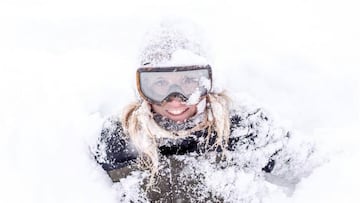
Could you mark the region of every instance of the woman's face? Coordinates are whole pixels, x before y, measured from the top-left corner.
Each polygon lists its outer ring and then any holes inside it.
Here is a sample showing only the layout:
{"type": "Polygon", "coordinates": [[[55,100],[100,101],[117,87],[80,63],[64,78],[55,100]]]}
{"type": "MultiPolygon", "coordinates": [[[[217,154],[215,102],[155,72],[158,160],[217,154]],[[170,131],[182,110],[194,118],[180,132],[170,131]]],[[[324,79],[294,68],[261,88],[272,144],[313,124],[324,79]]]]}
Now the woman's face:
{"type": "Polygon", "coordinates": [[[171,97],[168,101],[164,102],[160,105],[154,104],[151,105],[153,110],[157,113],[161,115],[174,121],[183,122],[185,121],[196,114],[197,110],[197,108],[196,104],[192,105],[188,105],[185,101],[184,103],[180,98],[175,97],[171,97]]]}

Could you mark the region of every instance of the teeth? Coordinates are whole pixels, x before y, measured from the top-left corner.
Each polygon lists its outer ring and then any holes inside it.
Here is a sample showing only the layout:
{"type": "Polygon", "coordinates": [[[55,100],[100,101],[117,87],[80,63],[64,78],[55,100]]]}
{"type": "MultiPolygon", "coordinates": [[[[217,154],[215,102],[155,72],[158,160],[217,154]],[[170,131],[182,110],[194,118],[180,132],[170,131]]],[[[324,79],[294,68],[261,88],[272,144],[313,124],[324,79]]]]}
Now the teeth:
{"type": "Polygon", "coordinates": [[[177,110],[168,110],[169,113],[176,115],[183,114],[181,113],[185,112],[186,109],[181,109],[177,110]]]}

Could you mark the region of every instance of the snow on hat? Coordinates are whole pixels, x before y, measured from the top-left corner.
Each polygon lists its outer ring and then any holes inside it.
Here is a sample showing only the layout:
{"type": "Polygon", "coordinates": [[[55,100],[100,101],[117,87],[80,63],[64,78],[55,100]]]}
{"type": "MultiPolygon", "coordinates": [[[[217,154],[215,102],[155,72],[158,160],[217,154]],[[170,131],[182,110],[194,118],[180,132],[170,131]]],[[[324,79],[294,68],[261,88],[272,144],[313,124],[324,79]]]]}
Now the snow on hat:
{"type": "Polygon", "coordinates": [[[140,66],[157,67],[182,66],[191,65],[205,65],[210,64],[206,47],[198,27],[191,23],[179,21],[168,20],[163,22],[158,26],[155,27],[147,33],[144,39],[143,46],[141,47],[139,59],[140,63],[140,66]]]}

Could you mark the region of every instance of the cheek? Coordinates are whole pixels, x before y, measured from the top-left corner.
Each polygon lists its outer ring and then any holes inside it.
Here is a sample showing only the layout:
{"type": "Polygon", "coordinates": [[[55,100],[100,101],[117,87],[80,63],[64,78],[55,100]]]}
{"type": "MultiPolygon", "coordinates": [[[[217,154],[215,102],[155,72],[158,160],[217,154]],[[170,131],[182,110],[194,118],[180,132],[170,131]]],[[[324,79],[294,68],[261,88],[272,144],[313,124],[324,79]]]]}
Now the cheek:
{"type": "Polygon", "coordinates": [[[157,113],[161,114],[162,110],[161,112],[162,108],[163,107],[155,105],[151,105],[151,109],[156,113],[157,113]]]}
{"type": "Polygon", "coordinates": [[[191,115],[192,116],[196,114],[197,110],[197,109],[196,105],[194,105],[190,107],[189,112],[191,115]]]}
{"type": "Polygon", "coordinates": [[[151,106],[152,111],[163,116],[166,116],[167,112],[166,114],[166,108],[164,106],[154,105],[156,104],[152,105],[151,106]]]}

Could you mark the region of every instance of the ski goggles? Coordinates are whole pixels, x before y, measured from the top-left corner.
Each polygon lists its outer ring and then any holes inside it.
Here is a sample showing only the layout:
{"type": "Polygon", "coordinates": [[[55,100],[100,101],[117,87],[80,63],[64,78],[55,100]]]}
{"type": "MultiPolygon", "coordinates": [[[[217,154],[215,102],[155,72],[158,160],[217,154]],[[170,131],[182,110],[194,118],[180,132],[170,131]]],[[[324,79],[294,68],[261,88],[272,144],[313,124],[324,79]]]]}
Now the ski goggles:
{"type": "Polygon", "coordinates": [[[184,101],[194,104],[201,100],[199,99],[210,92],[212,85],[212,73],[210,65],[204,66],[190,66],[168,67],[148,67],[138,68],[137,73],[137,89],[142,98],[153,104],[160,104],[165,101],[168,101],[172,97],[176,97],[180,98],[184,101]]]}

